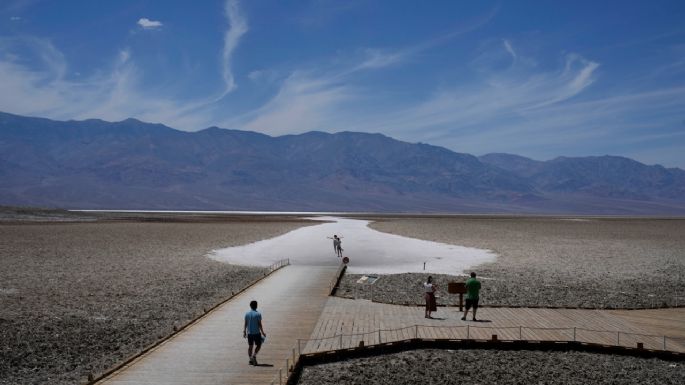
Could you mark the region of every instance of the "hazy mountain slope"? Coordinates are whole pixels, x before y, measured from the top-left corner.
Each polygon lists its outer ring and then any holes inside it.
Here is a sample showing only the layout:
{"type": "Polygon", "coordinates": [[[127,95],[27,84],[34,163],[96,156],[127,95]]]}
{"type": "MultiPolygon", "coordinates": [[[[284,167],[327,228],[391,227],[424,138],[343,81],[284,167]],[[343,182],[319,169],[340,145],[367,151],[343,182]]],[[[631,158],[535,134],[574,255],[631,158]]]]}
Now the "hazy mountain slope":
{"type": "Polygon", "coordinates": [[[683,170],[644,165],[628,159],[612,157],[564,158],[541,162],[506,154],[492,154],[479,158],[430,145],[405,143],[379,134],[346,132],[331,134],[319,132],[273,137],[252,132],[211,128],[192,133],[130,119],[113,123],[96,120],[62,122],[0,113],[0,204],[64,207],[71,208],[262,210],[510,212],[584,212],[637,213],[666,213],[685,212],[682,195],[685,178],[683,170]]]}
{"type": "Polygon", "coordinates": [[[489,154],[478,158],[482,161],[518,175],[538,190],[550,193],[568,193],[607,198],[622,198],[649,201],[662,199],[669,200],[682,200],[685,196],[685,171],[676,168],[668,169],[658,165],[648,166],[628,158],[613,156],[597,156],[577,158],[561,157],[545,162],[536,161],[515,155],[505,154],[489,154]]]}

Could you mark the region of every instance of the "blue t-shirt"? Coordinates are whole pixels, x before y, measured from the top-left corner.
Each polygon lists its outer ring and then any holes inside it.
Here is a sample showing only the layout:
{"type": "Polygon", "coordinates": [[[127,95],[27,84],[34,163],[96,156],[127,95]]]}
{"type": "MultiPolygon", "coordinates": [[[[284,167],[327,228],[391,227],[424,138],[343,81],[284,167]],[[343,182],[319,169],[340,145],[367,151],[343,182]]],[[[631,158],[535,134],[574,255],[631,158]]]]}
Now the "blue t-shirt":
{"type": "Polygon", "coordinates": [[[259,312],[255,310],[251,310],[245,314],[245,319],[247,322],[247,334],[260,334],[259,323],[262,318],[259,312]]]}

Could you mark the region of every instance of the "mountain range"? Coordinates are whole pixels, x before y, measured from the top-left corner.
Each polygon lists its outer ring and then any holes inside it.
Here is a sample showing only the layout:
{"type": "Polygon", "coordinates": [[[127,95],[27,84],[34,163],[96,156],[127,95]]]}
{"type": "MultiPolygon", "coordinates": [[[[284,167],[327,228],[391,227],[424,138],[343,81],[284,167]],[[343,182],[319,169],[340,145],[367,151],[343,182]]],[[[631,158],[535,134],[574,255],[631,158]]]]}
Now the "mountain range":
{"type": "Polygon", "coordinates": [[[656,165],[650,166],[619,156],[561,157],[545,162],[509,154],[490,154],[478,157],[431,145],[407,143],[379,134],[341,132],[333,134],[318,132],[273,137],[259,133],[213,127],[195,132],[179,131],[166,126],[129,119],[119,122],[106,122],[101,120],[59,121],[0,113],[0,205],[55,207],[74,209],[223,210],[496,213],[566,214],[685,215],[685,170],[656,165]]]}

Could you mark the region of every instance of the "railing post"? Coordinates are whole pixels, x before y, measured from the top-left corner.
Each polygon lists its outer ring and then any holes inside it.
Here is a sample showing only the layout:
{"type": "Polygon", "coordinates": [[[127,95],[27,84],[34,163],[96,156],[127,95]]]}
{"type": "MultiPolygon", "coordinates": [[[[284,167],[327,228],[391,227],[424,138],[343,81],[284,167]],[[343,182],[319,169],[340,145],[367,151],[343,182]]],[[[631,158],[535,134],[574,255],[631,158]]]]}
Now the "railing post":
{"type": "Polygon", "coordinates": [[[296,360],[295,350],[293,347],[292,351],[292,355],[293,367],[294,367],[296,360]]]}
{"type": "Polygon", "coordinates": [[[415,338],[418,339],[418,330],[419,326],[417,325],[415,325],[415,338]]]}
{"type": "Polygon", "coordinates": [[[340,349],[344,348],[343,347],[343,334],[340,334],[340,349]]]}
{"type": "Polygon", "coordinates": [[[665,352],[666,348],[666,337],[664,334],[663,339],[663,349],[665,352]]]}
{"type": "Polygon", "coordinates": [[[381,329],[379,329],[378,332],[378,342],[380,345],[381,341],[381,329]]]}
{"type": "Polygon", "coordinates": [[[576,342],[576,327],[574,327],[573,330],[573,341],[576,342]]]}
{"type": "Polygon", "coordinates": [[[282,368],[279,368],[279,385],[282,385],[282,368]]]}
{"type": "Polygon", "coordinates": [[[286,358],[285,363],[286,361],[286,373],[288,373],[290,371],[289,358],[286,358]]]}
{"type": "Polygon", "coordinates": [[[300,339],[296,340],[298,341],[298,355],[301,355],[301,341],[300,339]]]}
{"type": "Polygon", "coordinates": [[[519,326],[519,340],[522,340],[522,326],[519,326]]]}
{"type": "Polygon", "coordinates": [[[469,326],[471,325],[467,325],[467,339],[470,339],[470,330],[469,326]]]}
{"type": "Polygon", "coordinates": [[[620,346],[620,331],[618,331],[617,334],[617,346],[620,346]]]}

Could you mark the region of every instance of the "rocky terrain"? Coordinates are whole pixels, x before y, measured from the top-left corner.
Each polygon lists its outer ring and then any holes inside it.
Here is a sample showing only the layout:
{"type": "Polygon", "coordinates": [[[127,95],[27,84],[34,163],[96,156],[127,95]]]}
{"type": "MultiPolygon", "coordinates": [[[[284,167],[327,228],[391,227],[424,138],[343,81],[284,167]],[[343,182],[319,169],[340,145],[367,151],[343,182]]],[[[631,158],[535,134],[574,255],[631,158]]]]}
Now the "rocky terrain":
{"type": "Polygon", "coordinates": [[[291,219],[215,218],[211,222],[157,217],[141,218],[133,220],[102,221],[90,223],[48,223],[0,222],[0,384],[75,384],[84,382],[90,374],[96,375],[171,333],[176,329],[264,275],[264,269],[226,265],[207,258],[205,254],[213,249],[243,244],[278,235],[307,223],[291,219]]]}
{"type": "Polygon", "coordinates": [[[684,363],[616,355],[575,352],[473,350],[415,350],[398,353],[318,365],[304,368],[298,385],[353,384],[382,385],[411,384],[547,384],[551,385],[620,384],[682,384],[685,380],[685,367],[684,363]]]}
{"type": "MultiPolygon", "coordinates": [[[[374,229],[400,235],[447,243],[493,250],[499,255],[495,262],[473,267],[482,281],[481,305],[600,308],[643,308],[685,305],[685,219],[522,218],[480,218],[454,217],[445,218],[382,219],[369,225],[374,229]]],[[[357,284],[360,275],[346,275],[342,281],[338,296],[365,298],[388,303],[423,304],[422,285],[428,274],[399,274],[383,276],[372,285],[357,284]]],[[[440,288],[438,304],[455,303],[459,296],[447,294],[447,281],[465,281],[467,271],[432,274],[440,288]]]]}

